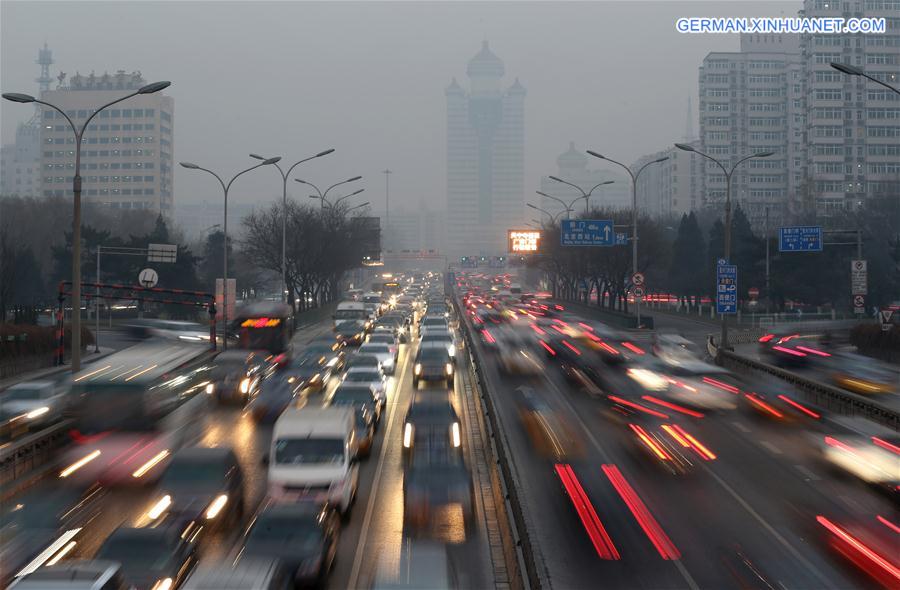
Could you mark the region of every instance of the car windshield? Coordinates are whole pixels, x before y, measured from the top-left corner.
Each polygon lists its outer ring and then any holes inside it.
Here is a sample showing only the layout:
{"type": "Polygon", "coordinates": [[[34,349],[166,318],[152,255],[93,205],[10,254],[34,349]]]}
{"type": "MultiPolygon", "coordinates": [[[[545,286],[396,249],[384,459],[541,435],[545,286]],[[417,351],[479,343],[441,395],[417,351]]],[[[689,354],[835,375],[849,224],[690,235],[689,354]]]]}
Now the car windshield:
{"type": "Polygon", "coordinates": [[[2,399],[5,401],[24,401],[35,400],[45,398],[51,395],[50,389],[45,387],[19,387],[13,386],[2,395],[2,399]]]}
{"type": "Polygon", "coordinates": [[[317,523],[317,515],[311,514],[307,517],[287,516],[276,514],[264,514],[256,520],[247,538],[247,549],[252,555],[256,549],[267,551],[275,544],[286,549],[314,549],[323,539],[322,529],[317,523]]]}
{"type": "Polygon", "coordinates": [[[370,371],[354,370],[348,372],[346,376],[346,381],[365,382],[381,381],[381,375],[376,371],[370,371]]]}
{"type": "Polygon", "coordinates": [[[170,563],[172,558],[171,548],[155,536],[143,538],[131,538],[114,535],[101,549],[97,555],[98,559],[105,559],[121,563],[126,571],[150,571],[166,569],[170,563]]]}
{"type": "Polygon", "coordinates": [[[449,421],[454,417],[452,408],[447,403],[416,403],[411,408],[409,414],[410,420],[424,419],[431,420],[446,417],[449,421]]]}
{"type": "Polygon", "coordinates": [[[361,348],[360,352],[364,354],[390,354],[389,347],[384,344],[374,343],[365,345],[361,348]]]}
{"type": "Polygon", "coordinates": [[[357,387],[340,388],[336,390],[331,399],[332,405],[346,405],[350,404],[355,405],[372,402],[374,396],[368,387],[357,387]]]}
{"type": "Polygon", "coordinates": [[[177,456],[169,465],[164,474],[160,485],[162,489],[172,490],[201,487],[217,487],[222,485],[225,479],[225,469],[222,463],[218,461],[180,460],[177,456]]]}
{"type": "Polygon", "coordinates": [[[275,442],[275,464],[340,464],[344,462],[344,441],[339,438],[306,438],[302,439],[292,438],[281,438],[275,442]]]}
{"type": "Polygon", "coordinates": [[[437,348],[439,347],[432,348],[420,348],[419,353],[418,360],[423,360],[435,361],[448,360],[447,352],[445,348],[437,348]]]}
{"type": "Polygon", "coordinates": [[[388,334],[374,334],[370,337],[369,342],[373,343],[392,344],[394,343],[394,337],[388,334]]]}

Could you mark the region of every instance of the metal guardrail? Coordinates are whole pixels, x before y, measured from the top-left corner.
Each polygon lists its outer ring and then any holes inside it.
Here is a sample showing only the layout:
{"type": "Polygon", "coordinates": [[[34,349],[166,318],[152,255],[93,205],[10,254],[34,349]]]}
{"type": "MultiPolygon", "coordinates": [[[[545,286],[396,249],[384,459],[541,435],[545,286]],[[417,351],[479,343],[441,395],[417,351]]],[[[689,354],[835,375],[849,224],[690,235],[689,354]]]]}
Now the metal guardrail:
{"type": "Polygon", "coordinates": [[[28,484],[32,478],[43,472],[41,468],[50,465],[57,457],[57,451],[68,442],[68,432],[71,426],[70,422],[64,421],[19,439],[11,441],[0,448],[0,501],[4,500],[22,486],[28,484]]]}
{"type": "Polygon", "coordinates": [[[542,585],[534,554],[534,549],[530,540],[524,517],[524,513],[518,494],[518,484],[510,468],[510,452],[508,443],[498,421],[497,414],[477,350],[476,343],[471,333],[464,309],[460,309],[455,293],[450,297],[458,319],[459,329],[463,336],[468,357],[474,372],[475,381],[484,414],[487,419],[488,434],[499,471],[503,501],[515,544],[516,553],[514,561],[508,556],[507,561],[518,564],[520,581],[525,589],[540,589],[542,585]]]}
{"type": "Polygon", "coordinates": [[[758,372],[769,374],[791,384],[804,396],[807,401],[829,411],[850,416],[859,416],[900,432],[900,412],[880,404],[870,399],[785,370],[778,367],[750,359],[726,350],[721,350],[715,345],[714,336],[710,335],[707,341],[708,352],[720,366],[743,373],[758,372]]]}

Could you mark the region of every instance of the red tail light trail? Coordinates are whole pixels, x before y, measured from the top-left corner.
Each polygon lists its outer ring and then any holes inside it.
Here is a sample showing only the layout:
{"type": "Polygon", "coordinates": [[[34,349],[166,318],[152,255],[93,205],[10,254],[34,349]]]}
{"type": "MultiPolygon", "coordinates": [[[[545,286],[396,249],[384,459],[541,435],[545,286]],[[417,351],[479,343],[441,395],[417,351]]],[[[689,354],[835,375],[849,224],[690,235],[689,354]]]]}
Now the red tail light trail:
{"type": "Polygon", "coordinates": [[[675,560],[680,559],[681,553],[667,535],[641,499],[619,470],[616,465],[603,465],[602,469],[641,527],[662,558],[666,560],[675,560]]]}
{"type": "Polygon", "coordinates": [[[748,393],[744,395],[752,404],[773,416],[780,419],[784,417],[784,414],[779,411],[775,408],[761,399],[755,393],[748,393]]]}
{"type": "Polygon", "coordinates": [[[841,527],[833,523],[824,516],[819,515],[815,518],[819,523],[856,552],[859,557],[863,558],[872,565],[878,568],[879,571],[895,581],[894,583],[900,582],[900,569],[884,557],[877,553],[841,527]]]}
{"type": "Polygon", "coordinates": [[[641,398],[648,401],[675,411],[684,414],[697,418],[703,418],[704,414],[674,403],[670,402],[649,395],[645,395],[641,398]]]}
{"type": "Polygon", "coordinates": [[[662,419],[669,419],[668,415],[639,404],[614,395],[609,395],[608,399],[619,404],[626,406],[662,419]]]}
{"type": "Polygon", "coordinates": [[[560,478],[569,497],[572,502],[585,529],[592,542],[599,557],[605,560],[620,560],[620,555],[611,538],[604,527],[571,466],[567,464],[555,464],[555,471],[560,478]]]}
{"type": "Polygon", "coordinates": [[[813,418],[818,419],[822,416],[819,414],[807,408],[801,404],[782,394],[776,396],[783,401],[796,409],[813,418]]]}

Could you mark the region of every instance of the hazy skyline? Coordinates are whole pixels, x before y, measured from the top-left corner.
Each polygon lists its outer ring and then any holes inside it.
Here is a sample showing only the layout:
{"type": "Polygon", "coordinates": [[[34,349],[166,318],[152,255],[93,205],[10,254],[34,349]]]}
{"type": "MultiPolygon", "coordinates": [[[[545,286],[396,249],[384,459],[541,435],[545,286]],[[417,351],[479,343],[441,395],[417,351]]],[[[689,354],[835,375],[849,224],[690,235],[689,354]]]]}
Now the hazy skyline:
{"type": "MultiPolygon", "coordinates": [[[[505,64],[504,88],[518,78],[528,91],[525,108],[525,199],[539,188],[540,176],[556,172],[555,158],[573,141],[580,150],[593,149],[629,164],[643,154],[661,149],[683,137],[688,97],[692,98],[696,133],[697,68],[710,51],[739,51],[739,35],[685,35],[675,32],[675,19],[685,16],[793,16],[800,2],[572,2],[329,2],[3,2],[0,6],[0,86],[4,92],[37,93],[37,50],[46,42],[55,55],[51,75],[140,69],[147,81],[172,80],[168,93],[175,98],[175,161],[192,161],[228,176],[251,164],[248,152],[282,156],[290,163],[332,146],[337,153],[297,168],[294,175],[324,186],[361,173],[366,191],[353,202],[370,201],[376,211],[384,207],[384,168],[391,167],[391,211],[423,201],[432,209],[443,209],[446,191],[446,118],[444,89],[454,76],[466,87],[465,66],[486,39],[505,64]]],[[[241,178],[230,195],[232,203],[269,202],[282,192],[277,173],[261,170],[241,178]]],[[[212,177],[176,168],[175,203],[217,202],[222,197],[212,177]]],[[[31,106],[2,104],[2,143],[13,142],[16,125],[32,116],[31,106]]],[[[291,181],[290,196],[303,199],[309,192],[291,181]]]]}

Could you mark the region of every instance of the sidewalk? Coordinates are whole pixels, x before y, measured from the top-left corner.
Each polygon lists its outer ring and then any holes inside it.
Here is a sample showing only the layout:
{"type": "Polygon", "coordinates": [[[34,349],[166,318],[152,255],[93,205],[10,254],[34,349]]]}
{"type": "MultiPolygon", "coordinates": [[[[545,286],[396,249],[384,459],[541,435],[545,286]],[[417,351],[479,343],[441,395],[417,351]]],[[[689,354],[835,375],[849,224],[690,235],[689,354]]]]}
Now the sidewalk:
{"type": "MultiPolygon", "coordinates": [[[[6,379],[0,380],[0,391],[22,382],[38,380],[54,380],[61,375],[70,371],[72,367],[69,365],[53,366],[22,373],[6,379]]],[[[100,346],[100,353],[94,353],[92,349],[83,353],[82,360],[82,365],[87,365],[103,358],[111,354],[117,350],[100,346]]]]}

